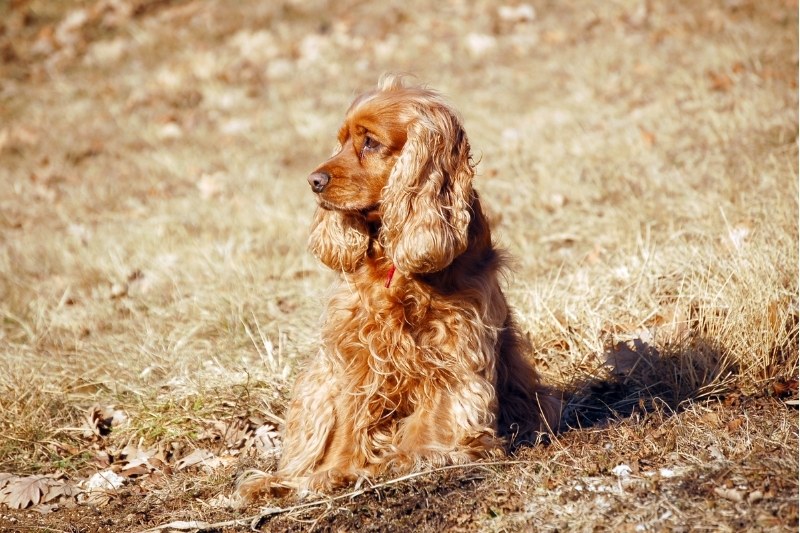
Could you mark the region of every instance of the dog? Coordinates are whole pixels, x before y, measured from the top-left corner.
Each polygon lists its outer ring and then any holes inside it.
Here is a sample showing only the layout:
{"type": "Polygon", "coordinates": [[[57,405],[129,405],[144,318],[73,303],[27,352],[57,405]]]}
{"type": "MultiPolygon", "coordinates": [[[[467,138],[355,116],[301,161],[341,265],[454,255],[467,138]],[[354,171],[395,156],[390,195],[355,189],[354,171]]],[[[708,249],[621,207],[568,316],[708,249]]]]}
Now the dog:
{"type": "Polygon", "coordinates": [[[507,258],[492,242],[490,228],[473,185],[475,167],[461,119],[440,94],[428,88],[408,85],[401,76],[386,76],[375,89],[358,96],[347,111],[334,154],[307,177],[318,203],[308,245],[315,256],[342,276],[327,305],[321,328],[321,349],[296,381],[285,421],[282,457],[275,475],[250,473],[238,488],[249,499],[282,487],[322,493],[386,471],[398,473],[501,456],[512,443],[532,441],[558,427],[562,400],[542,383],[525,355],[529,350],[517,327],[500,285],[507,258]]]}

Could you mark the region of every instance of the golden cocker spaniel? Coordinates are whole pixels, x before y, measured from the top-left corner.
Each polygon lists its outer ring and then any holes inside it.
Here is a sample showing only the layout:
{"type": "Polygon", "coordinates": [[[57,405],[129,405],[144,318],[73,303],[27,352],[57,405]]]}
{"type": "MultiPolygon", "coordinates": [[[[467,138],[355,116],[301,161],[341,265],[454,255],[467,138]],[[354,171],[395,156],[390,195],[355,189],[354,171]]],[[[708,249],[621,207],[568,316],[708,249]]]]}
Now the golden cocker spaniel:
{"type": "Polygon", "coordinates": [[[503,253],[495,247],[473,183],[474,168],[468,140],[458,116],[439,94],[426,88],[407,86],[400,77],[385,77],[376,89],[355,98],[339,131],[337,151],[307,178],[318,202],[309,242],[312,253],[343,276],[326,308],[320,351],[297,380],[285,422],[282,459],[275,475],[249,475],[239,486],[240,493],[252,498],[282,486],[322,492],[364,476],[466,462],[501,454],[511,440],[535,440],[538,433],[558,428],[561,400],[541,384],[524,354],[526,350],[498,281],[505,264],[503,253]]]}

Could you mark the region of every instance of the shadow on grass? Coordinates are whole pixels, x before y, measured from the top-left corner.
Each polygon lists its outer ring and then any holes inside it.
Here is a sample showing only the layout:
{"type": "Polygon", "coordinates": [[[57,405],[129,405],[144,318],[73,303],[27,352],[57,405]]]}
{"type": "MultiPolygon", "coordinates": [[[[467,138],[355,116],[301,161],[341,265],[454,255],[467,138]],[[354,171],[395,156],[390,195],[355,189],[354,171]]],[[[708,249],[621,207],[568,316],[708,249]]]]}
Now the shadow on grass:
{"type": "Polygon", "coordinates": [[[664,408],[674,413],[680,411],[688,402],[722,396],[730,390],[738,369],[726,358],[724,349],[701,335],[693,334],[684,340],[658,348],[641,338],[614,344],[603,353],[605,360],[597,368],[578,377],[570,385],[560,431],[606,425],[611,421],[664,408]]]}

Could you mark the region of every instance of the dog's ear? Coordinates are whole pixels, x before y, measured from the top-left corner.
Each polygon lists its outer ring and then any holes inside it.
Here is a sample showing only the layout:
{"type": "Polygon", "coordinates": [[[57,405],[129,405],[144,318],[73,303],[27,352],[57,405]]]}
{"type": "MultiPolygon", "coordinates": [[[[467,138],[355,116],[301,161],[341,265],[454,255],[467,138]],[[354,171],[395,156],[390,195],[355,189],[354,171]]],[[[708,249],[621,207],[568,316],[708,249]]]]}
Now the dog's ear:
{"type": "Polygon", "coordinates": [[[406,274],[436,272],[446,267],[467,248],[468,230],[471,214],[473,168],[470,161],[469,143],[458,118],[444,105],[437,103],[426,107],[409,126],[407,140],[384,189],[381,207],[381,238],[388,255],[398,270],[406,274]]]}
{"type": "Polygon", "coordinates": [[[331,269],[346,272],[353,272],[367,252],[369,245],[369,233],[365,223],[362,218],[318,207],[315,213],[309,238],[308,247],[313,254],[331,269]]]}

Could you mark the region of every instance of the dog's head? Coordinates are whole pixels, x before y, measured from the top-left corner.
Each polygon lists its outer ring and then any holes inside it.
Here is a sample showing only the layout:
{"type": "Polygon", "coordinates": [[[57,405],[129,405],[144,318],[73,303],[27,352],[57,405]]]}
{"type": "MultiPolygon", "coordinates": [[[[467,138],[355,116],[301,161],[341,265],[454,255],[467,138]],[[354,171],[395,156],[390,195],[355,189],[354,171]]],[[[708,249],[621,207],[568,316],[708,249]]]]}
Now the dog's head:
{"type": "Polygon", "coordinates": [[[333,156],[309,175],[308,180],[319,201],[309,242],[310,249],[323,263],[336,270],[353,271],[367,252],[370,238],[369,225],[378,223],[378,237],[387,255],[398,270],[404,274],[429,273],[444,269],[467,248],[474,169],[471,164],[469,144],[459,118],[436,92],[423,88],[405,86],[399,77],[386,77],[377,88],[358,97],[350,107],[338,135],[338,146],[333,156]]]}

